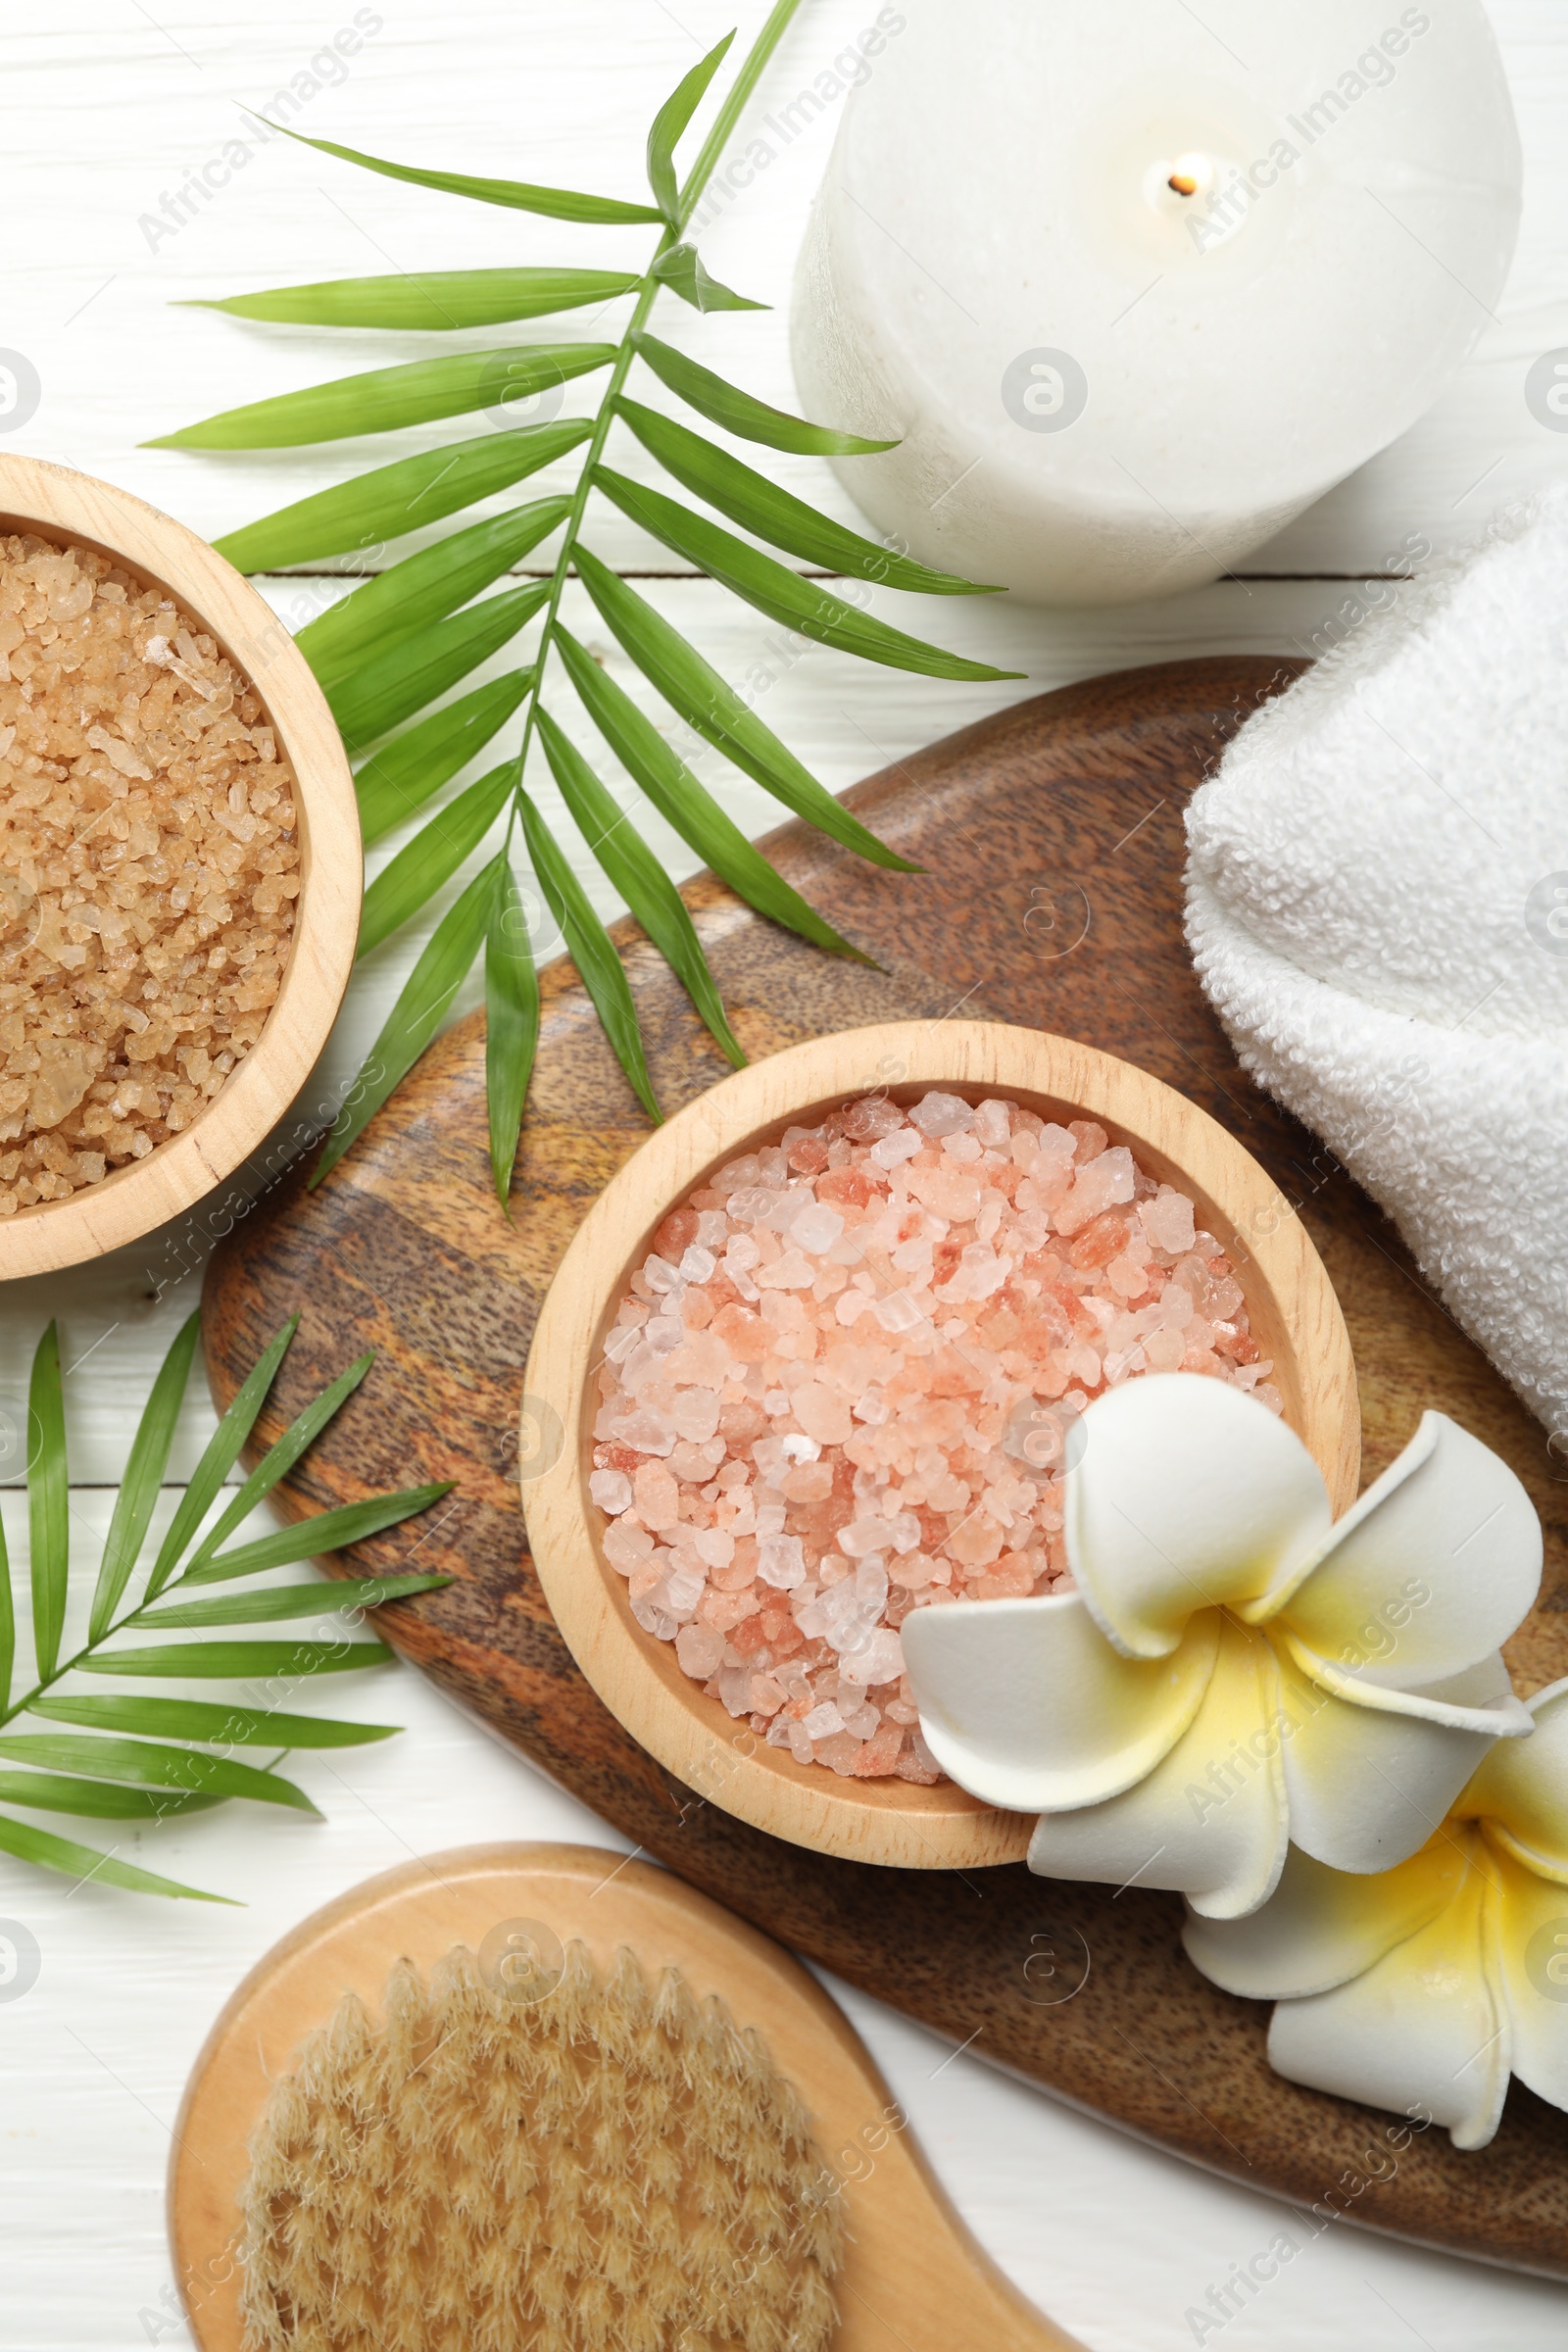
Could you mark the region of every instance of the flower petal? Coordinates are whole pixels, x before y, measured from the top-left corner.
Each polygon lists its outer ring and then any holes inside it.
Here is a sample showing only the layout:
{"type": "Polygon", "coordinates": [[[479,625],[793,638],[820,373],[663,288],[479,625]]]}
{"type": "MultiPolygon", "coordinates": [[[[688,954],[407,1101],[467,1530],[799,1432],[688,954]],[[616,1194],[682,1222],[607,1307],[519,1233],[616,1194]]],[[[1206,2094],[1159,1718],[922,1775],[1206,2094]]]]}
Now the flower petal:
{"type": "Polygon", "coordinates": [[[1200,1972],[1231,1993],[1257,1999],[1295,1999],[1322,1992],[1358,1976],[1436,1916],[1454,1897],[1469,1865],[1461,1842],[1441,1836],[1401,1866],[1371,1878],[1332,1870],[1292,1845],[1276,1891],[1262,1908],[1242,1919],[1220,1922],[1190,1916],[1184,1931],[1184,1947],[1200,1972]]]}
{"type": "Polygon", "coordinates": [[[1279,1706],[1277,1671],[1266,1642],[1227,1619],[1221,1619],[1218,1652],[1201,1705],[1188,1730],[1148,1777],[1119,1795],[1076,1811],[1043,1814],[1029,1850],[1029,1866],[1044,1876],[1180,1890],[1206,1917],[1231,1918],[1254,1909],[1267,1899],[1278,1880],[1287,1847],[1284,1790],[1273,1725],[1279,1706]]]}
{"type": "Polygon", "coordinates": [[[1503,1661],[1498,1655],[1431,1692],[1392,1691],[1329,1668],[1277,1626],[1273,1630],[1280,1657],[1284,1770],[1292,1842],[1335,1870],[1362,1874],[1389,1869],[1415,1853],[1440,1827],[1459,1793],[1496,1740],[1530,1732],[1532,1718],[1512,1694],[1503,1661]]]}
{"type": "Polygon", "coordinates": [[[1393,1689],[1410,1689],[1461,1672],[1496,1649],[1522,1622],[1540,1590],[1544,1544],[1538,1514],[1522,1483],[1498,1455],[1445,1415],[1428,1411],[1409,1445],[1347,1514],[1280,1604],[1293,1630],[1309,1648],[1352,1671],[1364,1670],[1393,1689]]]}
{"type": "Polygon", "coordinates": [[[914,1611],[903,1622],[904,1652],[924,1736],[939,1765],[964,1789],[1004,1809],[1025,1812],[1078,1808],[1113,1796],[1145,1778],[1174,1746],[1199,1710],[1212,1671],[1219,1636],[1218,1616],[1205,1611],[1172,1658],[1148,1661],[1126,1659],[1102,1638],[1077,1592],[1055,1597],[965,1602],[914,1611]]]}
{"type": "Polygon", "coordinates": [[[1568,1893],[1561,1885],[1543,1880],[1494,1847],[1492,1858],[1501,1886],[1494,1902],[1502,1986],[1512,2028],[1511,2058],[1513,2073],[1535,2093],[1559,2108],[1568,2108],[1568,1893]]]}
{"type": "Polygon", "coordinates": [[[1276,1588],[1295,1584],[1299,1560],[1318,1552],[1332,1523],[1331,1504],[1321,1476],[1301,1441],[1262,1405],[1228,1384],[1197,1375],[1169,1374],[1135,1379],[1105,1393],[1082,1416],[1084,1451],[1066,1480],[1065,1538],[1069,1561],[1091,1612],[1113,1645],[1131,1657],[1158,1657],[1175,1650],[1188,1619],[1200,1608],[1246,1601],[1265,1604],[1276,1588]]]}
{"type": "Polygon", "coordinates": [[[1509,2078],[1510,2019],[1489,1979],[1484,1938],[1484,1899],[1490,1891],[1483,1864],[1471,1867],[1456,1897],[1436,1918],[1348,1984],[1307,1998],[1279,2002],[1271,2024],[1267,2053],[1277,2072],[1310,2087],[1448,2127],[1456,2146],[1471,2150],[1488,2144],[1497,2129],[1509,2078]]]}
{"type": "Polygon", "coordinates": [[[1466,1818],[1480,1818],[1527,1867],[1553,1881],[1568,1882],[1568,1680],[1541,1691],[1525,1703],[1537,1729],[1529,1741],[1492,1749],[1454,1809],[1466,1818]]]}

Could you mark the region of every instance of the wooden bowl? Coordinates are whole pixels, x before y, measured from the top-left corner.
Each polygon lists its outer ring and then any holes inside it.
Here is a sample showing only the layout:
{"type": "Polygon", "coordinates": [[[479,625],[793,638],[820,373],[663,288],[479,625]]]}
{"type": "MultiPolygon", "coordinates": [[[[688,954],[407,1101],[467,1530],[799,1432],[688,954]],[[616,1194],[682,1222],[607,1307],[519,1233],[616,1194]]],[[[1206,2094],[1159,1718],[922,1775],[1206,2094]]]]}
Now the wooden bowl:
{"type": "Polygon", "coordinates": [[[281,1119],[307,1080],[331,1029],[352,969],[363,888],[363,857],[353,780],[335,724],[316,680],[285,627],[244,578],[193,532],[123,490],[56,465],[0,456],[0,533],[29,532],[100,551],[148,585],[165,589],[254,685],[294,773],[302,865],[293,938],[279,993],[260,1038],[192,1126],[68,1200],[34,1204],[0,1222],[0,1280],[59,1270],[134,1241],[189,1209],[235,1170],[281,1119]]]}
{"type": "Polygon", "coordinates": [[[632,1618],[625,1582],[602,1556],[600,1514],[587,1497],[595,1405],[588,1389],[629,1274],[646,1254],[660,1222],[714,1170],[792,1123],[808,1123],[855,1097],[882,1090],[904,1104],[937,1085],[975,1101],[999,1093],[1049,1118],[1094,1117],[1156,1178],[1181,1186],[1236,1261],[1253,1329],[1283,1399],[1285,1416],[1317,1460],[1338,1515],[1355,1498],[1359,1467],[1359,1411],[1350,1345],[1338,1301],[1311,1242],[1260,1165],[1217,1122],[1170,1088],[1122,1060],[1059,1037],[1004,1025],[952,1022],[878,1026],[820,1039],[762,1060],[721,1083],[662,1125],[611,1181],[575,1235],[542,1306],[525,1378],[523,1451],[523,1504],[535,1565],[563,1637],[597,1694],[649,1752],[697,1794],[757,1827],[823,1853],[897,1867],[962,1869],[1021,1860],[1033,1821],[988,1808],[954,1786],[847,1780],[766,1745],[681,1672],[672,1645],[653,1640],[632,1618]]]}

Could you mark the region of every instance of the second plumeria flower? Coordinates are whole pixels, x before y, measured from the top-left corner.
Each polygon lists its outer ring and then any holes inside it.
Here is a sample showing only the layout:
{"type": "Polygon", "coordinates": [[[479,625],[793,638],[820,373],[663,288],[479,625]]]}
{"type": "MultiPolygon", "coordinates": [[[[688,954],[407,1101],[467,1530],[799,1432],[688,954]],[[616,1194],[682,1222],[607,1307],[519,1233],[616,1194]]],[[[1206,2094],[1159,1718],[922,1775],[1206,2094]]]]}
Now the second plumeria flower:
{"type": "Polygon", "coordinates": [[[1442,1414],[1427,1412],[1409,1446],[1337,1525],[1320,1472],[1299,1440],[1261,1404],[1220,1382],[1176,1373],[1136,1379],[1099,1398],[1082,1417],[1082,1454],[1066,1480],[1065,1541],[1076,1591],[1048,1597],[954,1604],[911,1613],[902,1633],[923,1733],[938,1763],[965,1789],[1004,1809],[1040,1814],[1029,1864],[1047,1876],[1177,1889],[1209,1918],[1241,1917],[1264,1903],[1278,1883],[1290,1842],[1341,1872],[1375,1873],[1402,1861],[1424,1843],[1494,1740],[1530,1733],[1532,1716],[1513,1695],[1499,1646],[1525,1617],[1540,1586],[1541,1525],[1523,1486],[1499,1457],[1442,1414]]]}

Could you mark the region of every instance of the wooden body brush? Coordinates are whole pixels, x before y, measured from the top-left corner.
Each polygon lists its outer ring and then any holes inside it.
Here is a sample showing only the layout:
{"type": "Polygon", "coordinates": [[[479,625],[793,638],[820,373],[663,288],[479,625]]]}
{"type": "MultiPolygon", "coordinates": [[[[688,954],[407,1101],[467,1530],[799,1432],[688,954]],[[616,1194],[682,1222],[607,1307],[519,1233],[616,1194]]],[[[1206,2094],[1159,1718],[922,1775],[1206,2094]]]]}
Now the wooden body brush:
{"type": "Polygon", "coordinates": [[[900,2109],[838,2007],[783,1950],[661,1870],[593,1848],[542,1843],[463,1848],[380,1876],[306,1921],[261,1961],[220,2014],[194,2069],[176,2129],[170,2182],[171,2242],[195,2342],[206,2352],[298,2343],[408,2352],[583,2352],[605,2341],[643,2352],[945,2352],[972,2340],[995,2352],[1073,2352],[1073,2343],[1021,2299],[972,2240],[927,2169],[900,2109]]]}

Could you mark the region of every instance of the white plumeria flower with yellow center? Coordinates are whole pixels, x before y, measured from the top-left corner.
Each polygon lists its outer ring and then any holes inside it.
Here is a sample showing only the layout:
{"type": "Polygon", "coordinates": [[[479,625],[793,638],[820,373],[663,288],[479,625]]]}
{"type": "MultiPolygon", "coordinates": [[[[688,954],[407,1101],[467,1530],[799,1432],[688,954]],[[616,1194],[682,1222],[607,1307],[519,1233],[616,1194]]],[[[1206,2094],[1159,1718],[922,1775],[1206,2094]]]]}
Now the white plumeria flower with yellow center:
{"type": "Polygon", "coordinates": [[[1460,2149],[1484,2148],[1497,2130],[1510,2075],[1559,2109],[1568,2107],[1568,1682],[1560,1682],[1529,1702],[1536,1736],[1491,1750],[1444,1827],[1413,1858],[1376,1878],[1349,1877],[1294,1851],[1270,1903],[1248,1919],[1226,1923],[1190,1920],[1186,1940],[1195,1965],[1228,1991],[1277,2001],[1268,2051],[1276,2071],[1304,2084],[1446,2127],[1460,2149]]]}
{"type": "Polygon", "coordinates": [[[1143,1376],[1103,1395],[1082,1415],[1082,1453],[1065,1480],[1065,1547],[1077,1590],[1045,1597],[963,1602],[912,1611],[901,1631],[923,1734],[937,1762],[959,1786],[1000,1808],[1040,1815],[1029,1865],[1048,1876],[1177,1889],[1205,1917],[1238,1918],[1264,1904],[1278,1884],[1290,1841],[1339,1871],[1372,1873],[1405,1860],[1428,1838],[1494,1741],[1531,1731],[1498,1650],[1533,1603],[1544,1560],[1540,1523],[1522,1484],[1496,1455],[1443,1415],[1427,1412],[1412,1443],[1336,1526],[1323,1478],[1301,1442],[1257,1400],[1217,1380],[1177,1374],[1143,1376]]]}

